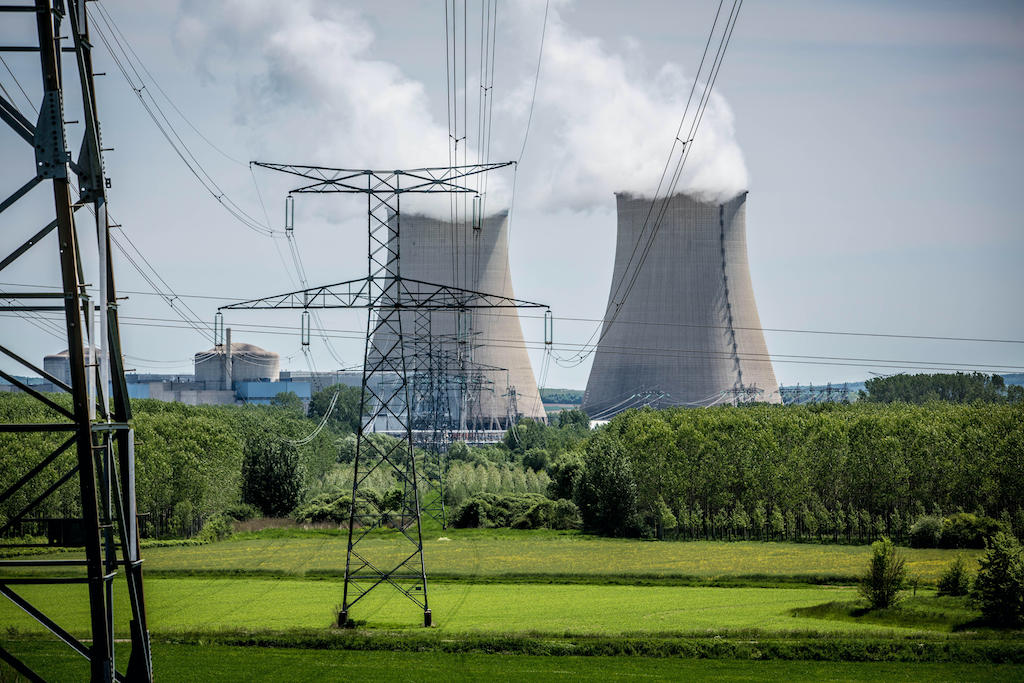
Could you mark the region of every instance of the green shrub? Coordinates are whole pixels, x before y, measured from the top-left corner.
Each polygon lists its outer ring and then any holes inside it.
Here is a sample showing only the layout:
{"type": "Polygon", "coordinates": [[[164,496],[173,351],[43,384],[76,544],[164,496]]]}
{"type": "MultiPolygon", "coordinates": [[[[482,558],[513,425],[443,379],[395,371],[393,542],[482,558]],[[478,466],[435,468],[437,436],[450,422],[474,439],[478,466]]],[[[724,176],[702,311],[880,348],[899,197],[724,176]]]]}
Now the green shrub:
{"type": "Polygon", "coordinates": [[[942,518],[932,515],[926,515],[918,518],[911,527],[909,534],[911,547],[918,548],[931,548],[938,547],[942,536],[942,518]]]}
{"type": "Polygon", "coordinates": [[[236,521],[242,522],[250,520],[259,516],[259,510],[253,505],[246,503],[236,503],[229,506],[225,509],[223,514],[227,517],[236,521]]]}
{"type": "MultiPolygon", "coordinates": [[[[551,501],[542,495],[533,493],[519,494],[506,494],[480,493],[471,497],[454,512],[451,525],[457,528],[480,528],[509,527],[527,515],[537,504],[550,503],[551,501]]],[[[545,514],[543,507],[532,511],[535,517],[545,514]]]]}
{"type": "Polygon", "coordinates": [[[205,543],[223,540],[231,536],[232,532],[231,521],[224,515],[216,512],[207,519],[197,537],[199,541],[205,543]]]}
{"type": "Polygon", "coordinates": [[[338,524],[347,523],[351,509],[351,495],[323,494],[314,498],[297,509],[295,513],[296,522],[305,523],[316,523],[329,522],[338,524]]]}
{"type": "Polygon", "coordinates": [[[1024,560],[1020,543],[1010,534],[1003,532],[997,532],[988,544],[988,551],[979,561],[979,569],[975,580],[973,595],[987,621],[999,626],[1016,626],[1024,622],[1024,560]]]}
{"type": "Polygon", "coordinates": [[[984,548],[987,540],[1002,529],[1000,522],[989,517],[963,512],[951,515],[943,520],[940,542],[941,547],[948,548],[984,548]]]}
{"type": "Polygon", "coordinates": [[[942,574],[937,585],[939,595],[960,596],[967,595],[970,588],[970,577],[966,562],[962,555],[958,555],[942,574]]]}
{"type": "Polygon", "coordinates": [[[260,509],[265,516],[278,517],[289,514],[297,505],[301,485],[298,448],[291,442],[275,435],[259,434],[246,440],[244,457],[241,468],[243,501],[260,509]]]}
{"type": "Polygon", "coordinates": [[[554,502],[548,499],[546,499],[533,504],[530,508],[520,515],[512,522],[511,527],[518,529],[536,529],[548,527],[554,508],[554,502]]]}
{"type": "Polygon", "coordinates": [[[900,590],[903,586],[907,573],[904,560],[888,537],[872,543],[872,554],[868,571],[861,581],[859,589],[862,596],[867,599],[872,609],[882,609],[892,607],[898,603],[900,590]]]}
{"type": "Polygon", "coordinates": [[[536,472],[546,468],[549,461],[549,456],[548,451],[542,448],[532,448],[523,455],[522,463],[524,467],[528,467],[536,472]]]}
{"type": "Polygon", "coordinates": [[[570,500],[564,499],[555,500],[552,512],[549,527],[558,530],[564,530],[577,529],[581,527],[582,523],[579,510],[575,503],[570,500]]]}
{"type": "Polygon", "coordinates": [[[190,500],[183,500],[174,505],[172,518],[174,534],[180,537],[186,537],[192,534],[192,526],[195,516],[194,506],[190,500]]]}

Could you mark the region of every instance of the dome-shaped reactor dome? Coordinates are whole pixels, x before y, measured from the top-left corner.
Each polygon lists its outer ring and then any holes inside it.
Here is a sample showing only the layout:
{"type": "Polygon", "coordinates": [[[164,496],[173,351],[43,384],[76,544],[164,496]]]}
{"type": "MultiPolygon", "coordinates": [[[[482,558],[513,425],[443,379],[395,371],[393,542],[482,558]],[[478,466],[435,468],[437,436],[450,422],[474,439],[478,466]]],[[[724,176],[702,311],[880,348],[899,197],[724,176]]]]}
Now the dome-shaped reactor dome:
{"type": "Polygon", "coordinates": [[[248,343],[237,342],[228,343],[194,354],[195,381],[205,383],[207,389],[218,388],[229,389],[231,383],[242,381],[278,381],[280,373],[280,358],[278,354],[248,343]]]}

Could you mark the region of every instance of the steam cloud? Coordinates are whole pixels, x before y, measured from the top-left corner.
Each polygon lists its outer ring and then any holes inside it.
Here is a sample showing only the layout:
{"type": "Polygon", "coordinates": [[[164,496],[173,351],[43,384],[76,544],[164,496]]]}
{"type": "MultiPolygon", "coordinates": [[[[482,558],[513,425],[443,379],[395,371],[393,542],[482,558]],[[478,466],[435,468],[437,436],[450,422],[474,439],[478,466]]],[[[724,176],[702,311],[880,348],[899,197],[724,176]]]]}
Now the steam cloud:
{"type": "MultiPolygon", "coordinates": [[[[234,83],[238,124],[248,132],[250,146],[261,158],[353,167],[397,168],[448,164],[447,129],[430,112],[444,111],[441,88],[429,96],[423,84],[405,75],[397,65],[370,57],[375,36],[365,20],[352,10],[313,0],[231,0],[215,3],[186,0],[175,32],[179,45],[196,60],[196,66],[206,79],[222,84],[229,72],[234,83]]],[[[611,205],[614,191],[653,196],[693,80],[671,63],[651,71],[637,59],[610,52],[600,41],[576,34],[566,25],[556,4],[550,10],[541,76],[528,146],[518,181],[517,200],[540,208],[582,210],[611,205]]],[[[505,44],[518,46],[498,53],[504,82],[516,84],[496,87],[491,159],[504,160],[518,157],[532,93],[536,46],[543,6],[534,1],[521,1],[505,12],[510,19],[505,44]]],[[[734,132],[733,114],[723,98],[713,94],[678,189],[710,199],[727,199],[747,188],[747,172],[734,132]]],[[[498,210],[509,205],[511,174],[492,174],[488,187],[488,211],[498,210]]],[[[447,217],[449,200],[402,206],[447,217]]],[[[468,159],[476,160],[471,126],[468,159]]],[[[471,59],[469,84],[479,82],[471,59]]],[[[476,104],[475,89],[471,84],[470,102],[476,104]]]]}

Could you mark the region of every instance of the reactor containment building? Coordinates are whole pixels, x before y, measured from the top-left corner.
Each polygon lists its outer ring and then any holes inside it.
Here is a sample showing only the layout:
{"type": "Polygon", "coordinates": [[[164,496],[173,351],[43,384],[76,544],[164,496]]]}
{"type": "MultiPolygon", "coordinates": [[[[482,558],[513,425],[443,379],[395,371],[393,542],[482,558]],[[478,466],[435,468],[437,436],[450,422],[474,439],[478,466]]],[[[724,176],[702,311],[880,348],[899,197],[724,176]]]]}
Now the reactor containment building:
{"type": "Polygon", "coordinates": [[[657,201],[622,193],[616,195],[618,224],[614,272],[605,316],[582,406],[592,419],[601,420],[633,407],[706,406],[752,402],[781,403],[781,397],[762,331],[749,272],[745,224],[747,192],[725,202],[709,202],[682,193],[657,201]]]}

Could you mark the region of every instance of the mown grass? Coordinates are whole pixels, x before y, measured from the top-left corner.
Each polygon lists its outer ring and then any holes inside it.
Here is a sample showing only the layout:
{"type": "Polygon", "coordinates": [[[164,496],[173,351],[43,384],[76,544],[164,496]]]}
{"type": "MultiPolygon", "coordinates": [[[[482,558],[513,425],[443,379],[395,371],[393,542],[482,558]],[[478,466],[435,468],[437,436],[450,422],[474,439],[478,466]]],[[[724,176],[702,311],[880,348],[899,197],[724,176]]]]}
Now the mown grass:
{"type": "MultiPolygon", "coordinates": [[[[632,581],[673,579],[683,583],[701,580],[744,578],[764,582],[852,583],[864,571],[871,553],[868,546],[746,542],[663,542],[605,538],[572,532],[451,529],[424,537],[424,556],[428,573],[431,577],[503,581],[536,579],[577,582],[603,581],[619,577],[632,581]]],[[[227,541],[202,546],[149,548],[144,551],[147,573],[220,573],[287,575],[341,575],[345,569],[346,539],[342,532],[269,530],[237,536],[227,541]]],[[[973,562],[981,552],[932,549],[902,549],[910,574],[926,583],[934,582],[959,551],[973,562]]],[[[396,560],[406,548],[391,534],[377,532],[361,541],[361,551],[382,561],[396,560]]]]}
{"type": "MultiPolygon", "coordinates": [[[[892,630],[869,624],[830,621],[792,616],[793,609],[855,598],[854,589],[843,587],[806,587],[782,589],[659,586],[651,587],[629,586],[446,583],[430,586],[429,598],[437,630],[452,633],[482,632],[563,634],[682,633],[710,633],[749,630],[772,632],[806,631],[887,634],[892,630]]],[[[333,625],[341,595],[341,582],[294,579],[208,578],[149,578],[146,593],[150,628],[156,632],[228,629],[325,629],[333,625]]],[[[418,607],[394,590],[381,589],[373,592],[352,610],[352,617],[375,629],[416,629],[422,617],[418,607]]],[[[60,615],[59,622],[70,631],[84,634],[89,627],[85,592],[78,586],[30,586],[19,586],[19,592],[47,613],[60,615]]],[[[0,627],[35,633],[42,629],[10,603],[0,603],[0,627]]],[[[121,589],[119,611],[127,609],[121,589]]]]}
{"type": "MultiPolygon", "coordinates": [[[[771,661],[688,659],[615,656],[600,657],[515,655],[433,652],[304,650],[162,643],[157,642],[153,649],[154,667],[161,681],[307,681],[311,680],[422,681],[465,681],[488,680],[531,681],[604,680],[697,680],[746,681],[934,681],[961,680],[1016,681],[1024,677],[1023,665],[978,663],[771,661]]],[[[83,658],[69,650],[50,643],[16,642],[11,649],[54,681],[80,681],[88,678],[83,658]]],[[[11,675],[0,666],[0,681],[15,680],[11,675]]]]}
{"type": "Polygon", "coordinates": [[[808,607],[794,608],[792,612],[794,616],[852,623],[885,625],[948,632],[986,628],[981,621],[981,613],[964,597],[941,596],[929,595],[905,598],[897,606],[886,609],[869,609],[863,601],[836,601],[808,607]]]}

